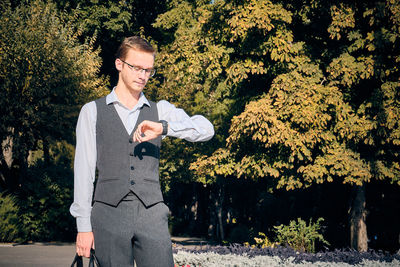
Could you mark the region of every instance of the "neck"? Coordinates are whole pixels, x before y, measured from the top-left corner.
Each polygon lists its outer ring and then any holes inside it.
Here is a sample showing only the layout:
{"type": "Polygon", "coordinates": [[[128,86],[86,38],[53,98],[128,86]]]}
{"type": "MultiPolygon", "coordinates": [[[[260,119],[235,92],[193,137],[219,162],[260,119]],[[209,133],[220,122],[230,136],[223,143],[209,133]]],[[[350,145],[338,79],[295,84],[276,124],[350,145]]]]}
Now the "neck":
{"type": "Polygon", "coordinates": [[[140,95],[141,92],[132,91],[122,85],[118,83],[115,89],[115,93],[116,93],[118,98],[121,103],[129,109],[133,109],[133,108],[138,102],[140,95]]]}

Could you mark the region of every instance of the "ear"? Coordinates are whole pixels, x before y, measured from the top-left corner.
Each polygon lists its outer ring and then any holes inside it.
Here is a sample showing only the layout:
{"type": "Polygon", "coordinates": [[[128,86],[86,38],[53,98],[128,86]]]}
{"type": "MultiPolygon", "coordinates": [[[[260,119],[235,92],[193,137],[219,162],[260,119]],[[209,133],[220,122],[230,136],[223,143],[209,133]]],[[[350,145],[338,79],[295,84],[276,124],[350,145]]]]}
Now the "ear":
{"type": "Polygon", "coordinates": [[[115,61],[115,66],[118,71],[122,71],[122,67],[123,63],[118,57],[115,61]]]}

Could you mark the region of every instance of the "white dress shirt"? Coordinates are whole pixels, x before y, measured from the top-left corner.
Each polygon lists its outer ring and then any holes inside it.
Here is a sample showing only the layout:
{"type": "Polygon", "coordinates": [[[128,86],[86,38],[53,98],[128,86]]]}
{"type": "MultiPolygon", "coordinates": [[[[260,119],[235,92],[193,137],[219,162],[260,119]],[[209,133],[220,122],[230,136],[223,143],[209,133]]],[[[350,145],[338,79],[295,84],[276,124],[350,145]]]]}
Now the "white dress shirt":
{"type": "MultiPolygon", "coordinates": [[[[70,208],[70,213],[76,218],[77,224],[78,232],[88,232],[92,231],[90,220],[93,185],[95,177],[97,153],[96,148],[96,128],[97,112],[96,103],[93,101],[84,105],[81,110],[79,116],[76,129],[76,145],[74,165],[74,201],[70,208]]],[[[164,100],[157,103],[157,107],[159,119],[167,121],[169,126],[167,136],[175,137],[187,140],[193,142],[206,141],[212,138],[214,131],[213,125],[204,117],[200,115],[189,117],[183,109],[176,108],[174,105],[164,100]]],[[[134,108],[130,110],[120,102],[114,90],[106,97],[106,104],[113,103],[116,110],[123,123],[128,134],[131,134],[135,126],[142,106],[149,103],[142,92],[140,96],[138,102],[134,108]]]]}

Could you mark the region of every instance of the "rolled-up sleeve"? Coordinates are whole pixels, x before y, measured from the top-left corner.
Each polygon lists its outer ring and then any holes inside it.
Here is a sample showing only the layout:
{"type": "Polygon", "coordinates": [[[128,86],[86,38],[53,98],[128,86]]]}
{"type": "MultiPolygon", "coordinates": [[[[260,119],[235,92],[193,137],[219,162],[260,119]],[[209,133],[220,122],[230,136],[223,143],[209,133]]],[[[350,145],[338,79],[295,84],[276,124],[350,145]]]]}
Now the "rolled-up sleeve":
{"type": "Polygon", "coordinates": [[[201,115],[195,115],[190,117],[183,109],[177,108],[172,104],[164,100],[157,103],[157,107],[160,120],[167,120],[169,127],[167,135],[168,136],[174,137],[186,140],[192,142],[198,142],[207,141],[211,139],[214,135],[214,128],[210,121],[201,115]]]}

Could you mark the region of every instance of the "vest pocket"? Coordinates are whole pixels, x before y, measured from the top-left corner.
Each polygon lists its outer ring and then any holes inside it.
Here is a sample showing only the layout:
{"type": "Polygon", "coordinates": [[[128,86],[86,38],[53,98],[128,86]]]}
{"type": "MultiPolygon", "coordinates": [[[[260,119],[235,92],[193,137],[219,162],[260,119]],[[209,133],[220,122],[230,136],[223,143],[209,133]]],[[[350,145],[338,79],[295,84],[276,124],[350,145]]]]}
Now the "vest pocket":
{"type": "Polygon", "coordinates": [[[101,178],[103,179],[99,179],[98,182],[99,183],[104,183],[113,182],[119,180],[119,178],[101,178]]]}
{"type": "Polygon", "coordinates": [[[158,184],[160,182],[158,180],[148,179],[149,178],[145,178],[142,180],[146,182],[158,184]]]}

